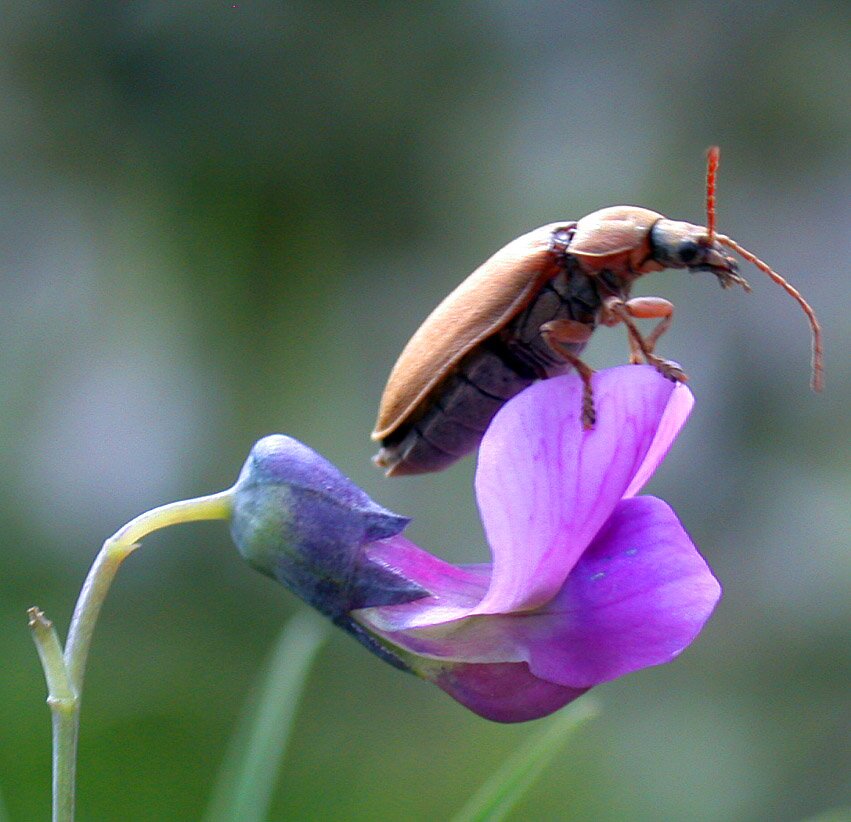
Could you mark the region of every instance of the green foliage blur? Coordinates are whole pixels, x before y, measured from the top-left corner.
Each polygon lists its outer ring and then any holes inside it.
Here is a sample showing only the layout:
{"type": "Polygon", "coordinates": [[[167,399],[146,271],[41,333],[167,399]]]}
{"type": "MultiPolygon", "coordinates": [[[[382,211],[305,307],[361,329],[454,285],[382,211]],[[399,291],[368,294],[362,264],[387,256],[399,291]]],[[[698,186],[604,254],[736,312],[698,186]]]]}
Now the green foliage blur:
{"type": "MultiPolygon", "coordinates": [[[[678,661],[597,688],[604,715],[583,730],[514,813],[517,820],[796,820],[849,801],[849,530],[851,515],[848,281],[851,118],[848,5],[840,3],[302,2],[3,2],[0,32],[0,476],[0,718],[0,791],[13,821],[49,816],[49,722],[43,678],[26,626],[25,609],[37,603],[64,632],[83,577],[102,540],[143,509],[230,486],[253,442],[265,433],[288,432],[322,452],[385,507],[413,517],[412,539],[456,562],[488,557],[471,493],[472,459],[432,477],[387,480],[371,465],[369,433],[386,375],[404,342],[440,298],[499,246],[537,225],[620,203],[644,205],[676,218],[704,223],[704,149],[720,143],[719,228],[767,260],[809,297],[825,327],[828,388],[819,397],[809,392],[808,324],[793,302],[756,270],[745,271],[756,293],[720,292],[712,278],[669,272],[646,278],[637,291],[671,298],[678,311],[659,352],[684,363],[698,402],[690,423],[649,489],[673,504],[724,585],[725,595],[703,635],[678,661]]],[[[201,818],[230,735],[281,625],[297,606],[292,596],[241,562],[222,523],[203,523],[152,535],[119,573],[95,636],[83,706],[78,806],[80,820],[193,820],[201,818]]],[[[493,725],[468,713],[432,686],[394,671],[340,633],[323,651],[308,686],[270,818],[294,820],[436,820],[447,818],[537,726],[493,725]]],[[[588,350],[596,367],[626,361],[623,329],[601,329],[588,350]]]]}

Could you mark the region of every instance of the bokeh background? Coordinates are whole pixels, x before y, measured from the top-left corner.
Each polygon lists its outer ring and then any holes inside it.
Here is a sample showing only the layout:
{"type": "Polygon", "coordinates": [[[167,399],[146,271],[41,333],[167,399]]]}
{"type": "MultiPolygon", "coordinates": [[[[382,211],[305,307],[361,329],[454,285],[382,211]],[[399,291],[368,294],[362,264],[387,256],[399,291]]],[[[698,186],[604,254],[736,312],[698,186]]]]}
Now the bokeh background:
{"type": "MultiPolygon", "coordinates": [[[[809,392],[809,329],[796,305],[759,273],[747,272],[756,293],[721,292],[712,278],[669,272],[646,278],[638,292],[669,297],[679,309],[660,349],[686,365],[698,403],[691,422],[649,489],[672,503],[724,584],[725,596],[700,640],[675,662],[598,688],[604,711],[549,768],[513,818],[543,820],[796,820],[849,801],[849,381],[848,261],[851,15],[846,3],[547,2],[391,3],[308,2],[3,2],[0,32],[0,472],[0,661],[0,790],[13,820],[46,819],[49,805],[49,723],[42,674],[26,628],[25,608],[38,603],[64,632],[84,574],[101,541],[136,513],[168,501],[230,486],[254,440],[269,432],[289,432],[324,453],[383,505],[416,518],[409,532],[419,543],[455,561],[481,561],[487,554],[471,494],[472,459],[431,478],[387,480],[371,465],[370,431],[384,379],[405,340],[440,298],[489,254],[530,227],[624,202],[703,223],[704,148],[720,143],[719,227],[772,263],[809,297],[826,329],[827,391],[809,392]]],[[[284,621],[298,607],[293,597],[241,563],[222,523],[204,523],[153,535],[121,570],[98,627],[88,675],[80,752],[79,815],[82,820],[191,820],[200,818],[240,709],[284,621]]],[[[431,820],[446,818],[536,726],[498,726],[472,716],[433,687],[382,664],[341,633],[326,646],[313,672],[273,807],[272,819],[431,820]]],[[[602,329],[593,339],[588,359],[598,367],[625,361],[624,331],[602,329]]]]}

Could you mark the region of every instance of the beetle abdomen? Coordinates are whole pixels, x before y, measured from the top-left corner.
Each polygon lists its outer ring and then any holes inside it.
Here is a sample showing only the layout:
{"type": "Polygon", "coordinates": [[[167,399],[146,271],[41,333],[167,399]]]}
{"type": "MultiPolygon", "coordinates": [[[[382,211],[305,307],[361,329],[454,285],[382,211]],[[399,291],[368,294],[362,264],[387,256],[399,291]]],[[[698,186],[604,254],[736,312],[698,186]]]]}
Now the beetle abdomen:
{"type": "Polygon", "coordinates": [[[535,376],[525,369],[520,373],[508,364],[502,355],[484,345],[463,360],[458,369],[441,383],[422,416],[411,424],[402,427],[383,440],[376,462],[393,475],[417,474],[441,470],[473,450],[478,444],[491,420],[503,404],[534,381],[535,376]]]}
{"type": "MultiPolygon", "coordinates": [[[[489,424],[502,405],[537,379],[553,377],[567,372],[571,367],[548,346],[540,331],[542,324],[559,319],[573,319],[594,326],[599,297],[592,282],[568,266],[544,286],[528,307],[499,332],[493,335],[462,359],[457,368],[438,384],[421,407],[421,413],[383,439],[381,449],[374,460],[392,476],[424,473],[441,470],[476,448],[489,424]]],[[[584,347],[584,343],[566,346],[578,355],[584,347]]]]}

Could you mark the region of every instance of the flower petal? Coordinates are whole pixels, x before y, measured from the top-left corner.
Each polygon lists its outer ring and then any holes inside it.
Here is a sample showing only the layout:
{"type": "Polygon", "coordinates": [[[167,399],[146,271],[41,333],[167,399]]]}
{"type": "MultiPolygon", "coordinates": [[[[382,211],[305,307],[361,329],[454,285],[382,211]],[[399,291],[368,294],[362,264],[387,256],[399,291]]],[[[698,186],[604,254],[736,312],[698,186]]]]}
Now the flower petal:
{"type": "Polygon", "coordinates": [[[667,454],[687,419],[694,405],[694,396],[684,383],[677,383],[675,386],[658,427],[653,441],[641,466],[624,494],[624,498],[635,496],[652,476],[667,454]]]}
{"type": "Polygon", "coordinates": [[[587,689],[575,689],[548,682],[534,676],[524,663],[509,664],[448,664],[417,672],[434,682],[444,691],[473,712],[490,720],[507,723],[527,721],[549,715],[583,694],[587,689]]]}
{"type": "Polygon", "coordinates": [[[353,612],[353,616],[368,628],[388,635],[422,625],[428,626],[465,617],[482,598],[488,587],[490,576],[490,565],[455,566],[423,550],[401,535],[367,545],[365,555],[370,564],[406,579],[413,580],[431,595],[404,603],[404,607],[372,607],[353,612]]]}
{"type": "Polygon", "coordinates": [[[489,591],[474,612],[482,614],[529,610],[548,601],[559,591],[571,569],[628,489],[648,478],[669,445],[675,421],[681,423],[682,391],[650,367],[629,365],[598,372],[593,381],[597,421],[593,430],[583,430],[580,418],[582,383],[575,374],[536,383],[508,403],[494,418],[481,444],[476,477],[476,494],[486,534],[492,550],[494,570],[489,591]],[[665,413],[677,392],[676,412],[665,413]]]}
{"type": "Polygon", "coordinates": [[[722,589],[669,506],[657,498],[645,496],[622,501],[607,524],[580,560],[557,597],[540,611],[539,617],[532,619],[525,629],[530,668],[537,676],[574,687],[587,687],[648,666],[669,662],[694,640],[713,611],[722,589]]]}
{"type": "Polygon", "coordinates": [[[607,524],[580,560],[555,600],[530,613],[472,616],[429,627],[392,625],[393,614],[416,608],[426,601],[368,609],[366,626],[408,652],[454,663],[494,664],[527,662],[533,676],[571,688],[586,688],[648,666],[669,662],[695,639],[720,598],[720,586],[670,508],[660,499],[648,496],[621,501],[607,524]]]}

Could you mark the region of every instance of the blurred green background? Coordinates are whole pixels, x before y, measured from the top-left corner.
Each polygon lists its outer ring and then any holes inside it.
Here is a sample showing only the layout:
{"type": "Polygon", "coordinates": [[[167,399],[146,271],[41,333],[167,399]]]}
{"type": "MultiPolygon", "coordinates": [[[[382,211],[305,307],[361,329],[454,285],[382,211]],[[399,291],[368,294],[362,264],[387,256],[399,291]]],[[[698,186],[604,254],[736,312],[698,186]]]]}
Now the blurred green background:
{"type": "MultiPolygon", "coordinates": [[[[849,801],[849,395],[848,259],[851,17],[847,3],[533,2],[405,3],[3,2],[0,32],[0,238],[0,511],[4,549],[0,553],[0,788],[13,820],[43,820],[49,813],[49,720],[42,674],[26,627],[25,608],[38,603],[64,632],[82,580],[101,541],[142,509],[230,486],[254,440],[268,432],[287,432],[314,446],[387,507],[416,518],[408,533],[421,544],[457,562],[487,557],[471,491],[473,459],[429,478],[387,480],[371,465],[369,433],[385,377],[406,339],[441,297],[498,247],[531,227],[620,203],[642,204],[678,219],[703,223],[704,149],[720,143],[719,227],[774,265],[809,297],[826,329],[827,391],[810,393],[807,322],[793,302],[756,270],[745,271],[756,293],[721,292],[710,277],[663,273],[640,282],[639,293],[665,295],[679,308],[659,351],[684,363],[698,401],[691,422],[649,489],[672,503],[724,584],[725,596],[701,638],[676,662],[597,688],[604,712],[550,768],[513,817],[531,820],[795,820],[849,801]]],[[[118,575],[95,638],[83,711],[79,789],[80,820],[194,820],[200,817],[243,702],[295,599],[241,563],[221,522],[153,535],[118,575]]],[[[273,808],[272,819],[435,820],[446,818],[534,727],[493,725],[468,713],[433,687],[389,668],[341,633],[323,651],[311,678],[273,808]]],[[[592,341],[588,359],[598,367],[626,360],[624,331],[602,329],[592,341]]]]}

